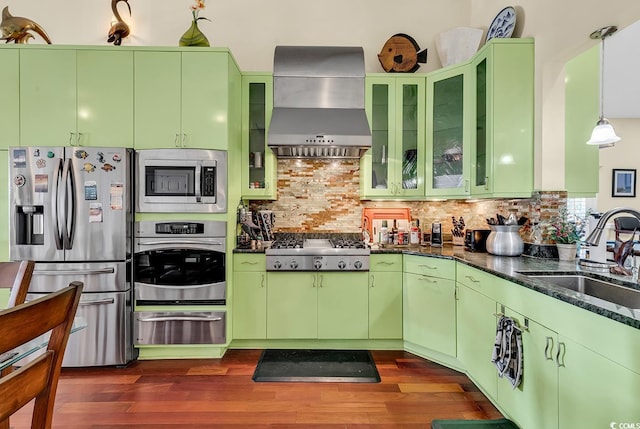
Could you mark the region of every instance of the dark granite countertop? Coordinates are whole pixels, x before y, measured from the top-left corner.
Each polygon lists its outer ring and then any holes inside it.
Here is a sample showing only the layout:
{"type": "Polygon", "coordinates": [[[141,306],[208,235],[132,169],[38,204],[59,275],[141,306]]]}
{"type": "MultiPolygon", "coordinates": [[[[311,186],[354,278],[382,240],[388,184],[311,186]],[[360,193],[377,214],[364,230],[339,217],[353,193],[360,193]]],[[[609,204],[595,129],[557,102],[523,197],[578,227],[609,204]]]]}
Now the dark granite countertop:
{"type": "MultiPolygon", "coordinates": [[[[640,284],[631,282],[630,278],[592,270],[585,268],[574,262],[567,262],[550,259],[533,258],[524,256],[516,257],[496,256],[485,253],[465,251],[462,246],[445,245],[441,247],[421,246],[394,246],[371,250],[371,254],[390,254],[397,253],[449,259],[455,260],[517,284],[547,295],[635,328],[640,329],[640,310],[598,300],[586,295],[556,286],[549,282],[529,277],[521,272],[544,271],[551,271],[559,273],[578,273],[616,284],[640,290],[640,284]]],[[[234,253],[263,253],[265,250],[234,249],[234,253]]]]}

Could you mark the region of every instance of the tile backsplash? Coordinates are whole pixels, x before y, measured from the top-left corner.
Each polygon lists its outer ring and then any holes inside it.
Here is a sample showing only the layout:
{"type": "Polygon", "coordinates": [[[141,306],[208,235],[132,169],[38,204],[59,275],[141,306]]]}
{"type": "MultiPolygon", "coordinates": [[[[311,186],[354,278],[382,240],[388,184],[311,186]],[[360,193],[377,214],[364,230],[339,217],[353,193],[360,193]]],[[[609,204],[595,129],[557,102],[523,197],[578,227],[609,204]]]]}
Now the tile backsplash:
{"type": "MultiPolygon", "coordinates": [[[[428,227],[432,222],[441,221],[444,234],[450,233],[452,216],[465,218],[466,228],[487,228],[486,219],[499,213],[505,216],[514,213],[517,218],[525,216],[532,221],[543,223],[556,216],[560,207],[566,205],[567,195],[565,191],[547,191],[535,192],[532,198],[511,200],[495,199],[474,201],[468,200],[426,201],[361,201],[359,197],[360,189],[359,160],[340,160],[334,161],[305,159],[301,160],[283,159],[278,161],[278,199],[274,201],[250,201],[251,210],[269,209],[273,211],[275,218],[275,232],[313,232],[356,233],[361,232],[362,210],[366,207],[408,207],[414,219],[419,219],[422,228],[428,227]]],[[[528,231],[525,227],[520,233],[527,239],[528,231]]]]}

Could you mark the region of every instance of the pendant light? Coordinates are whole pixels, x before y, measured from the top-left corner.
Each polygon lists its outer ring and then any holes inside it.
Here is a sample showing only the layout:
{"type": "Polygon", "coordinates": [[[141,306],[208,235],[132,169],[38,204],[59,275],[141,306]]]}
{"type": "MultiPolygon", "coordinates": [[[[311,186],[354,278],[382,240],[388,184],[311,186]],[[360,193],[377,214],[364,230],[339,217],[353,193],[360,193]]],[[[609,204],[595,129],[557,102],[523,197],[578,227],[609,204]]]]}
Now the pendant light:
{"type": "Polygon", "coordinates": [[[604,70],[605,39],[615,33],[617,30],[617,26],[606,26],[591,33],[590,38],[596,40],[602,40],[602,45],[600,55],[600,114],[599,119],[592,132],[591,137],[587,143],[589,145],[596,145],[600,148],[604,148],[613,147],[621,138],[617,136],[613,127],[606,118],[603,117],[603,102],[604,70]]]}

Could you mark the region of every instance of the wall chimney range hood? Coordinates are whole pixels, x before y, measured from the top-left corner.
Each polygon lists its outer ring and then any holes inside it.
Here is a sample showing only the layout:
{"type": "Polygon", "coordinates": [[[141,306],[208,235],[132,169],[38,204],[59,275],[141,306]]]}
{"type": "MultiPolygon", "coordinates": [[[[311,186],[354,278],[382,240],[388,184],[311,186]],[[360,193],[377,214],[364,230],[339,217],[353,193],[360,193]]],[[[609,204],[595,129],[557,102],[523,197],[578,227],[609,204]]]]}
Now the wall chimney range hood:
{"type": "Polygon", "coordinates": [[[273,98],[274,105],[268,135],[268,145],[279,158],[360,158],[371,145],[371,134],[364,108],[365,78],[364,55],[362,47],[286,46],[277,46],[274,53],[273,98]]]}

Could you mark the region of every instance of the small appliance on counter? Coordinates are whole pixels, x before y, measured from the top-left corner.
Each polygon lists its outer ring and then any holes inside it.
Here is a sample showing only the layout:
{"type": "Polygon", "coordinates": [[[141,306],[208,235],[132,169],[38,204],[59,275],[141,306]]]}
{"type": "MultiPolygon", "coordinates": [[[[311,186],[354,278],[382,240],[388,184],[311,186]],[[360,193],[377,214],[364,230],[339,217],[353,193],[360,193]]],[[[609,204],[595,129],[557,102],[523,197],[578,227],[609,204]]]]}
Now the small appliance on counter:
{"type": "Polygon", "coordinates": [[[442,246],[443,242],[442,234],[441,223],[437,222],[433,222],[435,223],[432,223],[431,234],[431,246],[436,247],[442,246]]]}
{"type": "Polygon", "coordinates": [[[465,232],[465,238],[464,242],[465,250],[476,252],[486,252],[486,241],[491,231],[487,229],[467,229],[465,232]]]}

